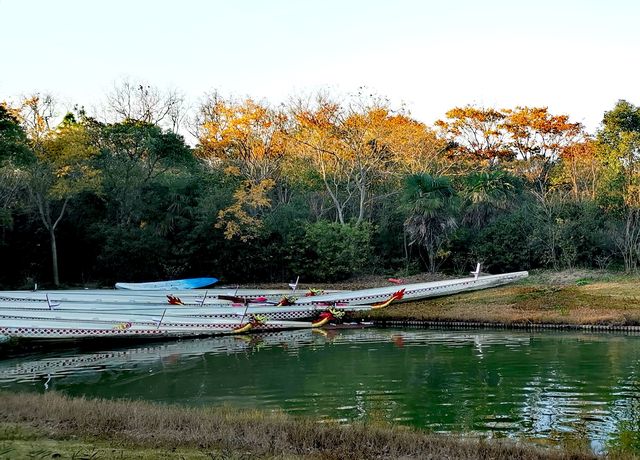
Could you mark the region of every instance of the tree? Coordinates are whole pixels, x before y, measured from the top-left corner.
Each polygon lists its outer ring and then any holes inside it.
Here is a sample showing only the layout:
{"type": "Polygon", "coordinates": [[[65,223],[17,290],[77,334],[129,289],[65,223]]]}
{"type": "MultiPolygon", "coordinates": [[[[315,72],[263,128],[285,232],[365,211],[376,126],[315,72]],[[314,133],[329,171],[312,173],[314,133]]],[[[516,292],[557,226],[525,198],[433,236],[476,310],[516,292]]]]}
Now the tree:
{"type": "Polygon", "coordinates": [[[33,158],[27,142],[27,137],[24,130],[20,125],[20,114],[18,109],[13,109],[6,103],[0,103],[0,227],[10,225],[12,221],[11,209],[15,204],[24,183],[24,168],[33,158]]]}
{"type": "Polygon", "coordinates": [[[434,274],[438,267],[438,259],[443,257],[443,248],[452,232],[458,226],[455,217],[457,209],[457,203],[455,193],[448,178],[444,177],[435,177],[425,174],[407,176],[405,183],[403,199],[403,206],[407,214],[404,226],[410,237],[410,245],[417,245],[426,250],[428,258],[428,270],[434,274]]]}
{"type": "Polygon", "coordinates": [[[126,79],[115,85],[113,89],[107,96],[107,111],[112,115],[114,123],[126,120],[130,120],[163,127],[177,133],[185,117],[184,96],[175,90],[163,90],[144,82],[134,83],[126,79]]]}
{"type": "Polygon", "coordinates": [[[551,177],[553,187],[564,186],[568,187],[571,195],[575,201],[589,200],[596,201],[598,190],[602,181],[605,167],[602,156],[598,154],[597,145],[593,139],[587,139],[582,142],[570,145],[561,151],[560,156],[560,163],[556,174],[551,177]]]}
{"type": "Polygon", "coordinates": [[[603,193],[619,203],[617,211],[621,218],[614,231],[614,239],[621,255],[627,272],[636,271],[640,255],[640,170],[639,166],[640,156],[640,108],[626,101],[620,100],[612,110],[605,113],[602,124],[597,136],[598,146],[607,166],[606,177],[607,186],[603,193]]]}
{"type": "Polygon", "coordinates": [[[32,158],[27,142],[27,136],[20,124],[20,110],[12,108],[5,102],[0,102],[0,165],[13,164],[19,164],[29,162],[32,158]]]}
{"type": "Polygon", "coordinates": [[[481,172],[475,172],[465,177],[463,194],[465,201],[465,213],[463,221],[470,224],[477,229],[482,228],[492,220],[499,212],[504,211],[513,205],[513,200],[521,191],[521,185],[519,179],[500,169],[493,169],[481,172]]]}
{"type": "Polygon", "coordinates": [[[28,187],[30,199],[34,206],[41,222],[49,234],[52,260],[53,281],[56,286],[60,284],[58,264],[58,254],[56,232],[73,197],[85,191],[95,189],[99,181],[99,174],[91,165],[92,158],[97,154],[97,150],[90,143],[86,126],[76,121],[72,114],[67,114],[56,129],[50,129],[49,124],[54,113],[53,100],[49,97],[42,98],[37,95],[24,100],[24,119],[29,121],[28,127],[29,139],[36,161],[32,163],[28,169],[28,187]]]}
{"type": "MultiPolygon", "coordinates": [[[[228,208],[218,211],[218,226],[225,229],[225,236],[230,239],[238,237],[245,241],[255,237],[261,225],[261,216],[264,210],[270,208],[272,201],[269,193],[280,184],[287,147],[288,138],[285,134],[287,119],[286,115],[265,105],[249,99],[241,102],[226,100],[215,94],[201,106],[201,115],[200,144],[197,150],[198,157],[206,161],[210,166],[222,169],[229,176],[238,178],[237,188],[233,195],[233,202],[228,208]]],[[[286,190],[278,189],[278,198],[285,200],[286,190]]]]}
{"type": "Polygon", "coordinates": [[[367,223],[358,225],[354,224],[343,224],[321,220],[317,222],[304,225],[304,233],[302,241],[291,249],[292,256],[292,267],[295,273],[301,274],[307,279],[322,281],[334,281],[347,278],[368,269],[373,263],[374,259],[371,241],[372,233],[372,226],[367,223]]]}
{"type": "Polygon", "coordinates": [[[319,94],[313,102],[299,101],[292,105],[292,112],[297,124],[293,137],[299,146],[301,154],[314,165],[336,213],[336,220],[343,225],[353,217],[358,224],[364,221],[372,206],[379,198],[375,187],[398,176],[399,169],[417,169],[430,164],[440,149],[433,149],[430,142],[438,143],[424,126],[403,113],[393,111],[384,100],[377,98],[370,100],[361,98],[344,105],[333,101],[319,94]]]}
{"type": "Polygon", "coordinates": [[[584,140],[584,129],[580,123],[570,123],[568,115],[553,115],[549,113],[547,107],[517,107],[515,110],[505,110],[506,117],[503,124],[504,128],[509,135],[509,147],[516,157],[514,164],[515,172],[529,181],[533,186],[533,191],[539,199],[544,200],[549,190],[549,182],[551,170],[563,151],[571,146],[584,140]]]}
{"type": "Polygon", "coordinates": [[[98,163],[103,175],[103,190],[107,201],[111,206],[113,220],[121,227],[140,224],[145,191],[153,181],[171,172],[172,169],[189,164],[193,159],[191,151],[180,135],[143,121],[128,119],[118,123],[95,126],[93,141],[100,152],[98,163]]]}
{"type": "Polygon", "coordinates": [[[496,165],[512,158],[513,154],[507,146],[506,134],[502,125],[506,116],[503,112],[492,108],[479,108],[471,106],[453,108],[446,113],[447,121],[439,120],[435,123],[441,132],[441,136],[451,144],[450,152],[454,157],[458,157],[467,163],[469,167],[477,169],[496,165]]]}

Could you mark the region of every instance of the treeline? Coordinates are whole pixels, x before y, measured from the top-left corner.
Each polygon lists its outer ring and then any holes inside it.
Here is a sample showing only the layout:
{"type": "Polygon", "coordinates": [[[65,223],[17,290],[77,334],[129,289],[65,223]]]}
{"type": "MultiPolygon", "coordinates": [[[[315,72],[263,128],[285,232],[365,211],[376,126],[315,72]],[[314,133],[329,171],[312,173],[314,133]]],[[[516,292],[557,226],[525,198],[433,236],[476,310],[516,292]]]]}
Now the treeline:
{"type": "Polygon", "coordinates": [[[90,116],[80,107],[59,119],[53,99],[38,94],[16,102],[0,104],[0,259],[0,286],[25,288],[34,284],[95,284],[212,275],[227,281],[285,281],[300,275],[305,281],[331,281],[355,275],[378,273],[401,275],[424,271],[466,272],[479,260],[492,272],[548,267],[558,269],[582,266],[636,271],[640,257],[640,108],[621,100],[605,115],[597,133],[587,133],[582,125],[542,108],[521,107],[500,109],[466,106],[452,109],[431,128],[381,98],[359,95],[338,99],[322,93],[275,107],[263,102],[209,95],[190,117],[177,93],[124,83],[108,96],[104,116],[90,116]],[[181,134],[189,132],[198,143],[189,146],[181,134]]]}

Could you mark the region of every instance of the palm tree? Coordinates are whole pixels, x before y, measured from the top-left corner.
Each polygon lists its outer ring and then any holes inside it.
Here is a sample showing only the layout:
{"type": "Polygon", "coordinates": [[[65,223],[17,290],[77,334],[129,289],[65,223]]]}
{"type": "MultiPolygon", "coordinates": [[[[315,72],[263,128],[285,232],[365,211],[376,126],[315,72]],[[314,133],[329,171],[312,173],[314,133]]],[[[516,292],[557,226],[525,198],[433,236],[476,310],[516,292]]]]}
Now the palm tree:
{"type": "Polygon", "coordinates": [[[466,177],[464,193],[465,203],[465,209],[463,221],[476,228],[481,228],[491,221],[499,211],[508,209],[521,190],[521,184],[518,178],[500,169],[486,171],[473,173],[466,177]]]}
{"type": "Polygon", "coordinates": [[[410,245],[416,244],[427,252],[429,272],[434,273],[438,266],[437,262],[442,248],[457,225],[455,217],[457,206],[456,194],[448,178],[444,177],[433,177],[427,174],[415,174],[407,177],[405,182],[403,198],[403,207],[407,215],[404,225],[405,230],[410,238],[410,245]]]}

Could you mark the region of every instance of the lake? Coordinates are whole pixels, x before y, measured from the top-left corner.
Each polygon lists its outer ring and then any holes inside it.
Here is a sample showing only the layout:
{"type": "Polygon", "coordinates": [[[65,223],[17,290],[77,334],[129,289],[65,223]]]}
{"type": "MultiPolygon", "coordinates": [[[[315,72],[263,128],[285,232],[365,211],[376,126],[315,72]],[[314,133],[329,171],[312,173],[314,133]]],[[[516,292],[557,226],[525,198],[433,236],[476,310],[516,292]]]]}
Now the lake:
{"type": "Polygon", "coordinates": [[[13,391],[57,391],[76,396],[82,395],[109,398],[127,398],[192,405],[230,404],[237,407],[282,410],[292,414],[311,416],[319,420],[392,422],[424,428],[434,432],[517,438],[539,443],[586,442],[596,452],[605,452],[610,445],[624,444],[626,448],[640,448],[640,335],[563,332],[522,332],[481,330],[371,329],[349,330],[303,330],[261,335],[231,336],[129,345],[77,347],[5,357],[0,362],[0,388],[13,391]]]}

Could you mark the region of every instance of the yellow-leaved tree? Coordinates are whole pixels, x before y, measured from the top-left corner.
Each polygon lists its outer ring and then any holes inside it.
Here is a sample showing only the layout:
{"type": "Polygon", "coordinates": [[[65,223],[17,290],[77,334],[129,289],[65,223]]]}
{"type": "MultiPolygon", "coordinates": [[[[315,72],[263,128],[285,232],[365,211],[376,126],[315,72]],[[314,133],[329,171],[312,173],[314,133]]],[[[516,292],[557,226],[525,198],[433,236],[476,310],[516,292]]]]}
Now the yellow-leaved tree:
{"type": "Polygon", "coordinates": [[[441,137],[450,143],[450,153],[453,158],[463,170],[485,169],[512,159],[513,153],[508,147],[506,133],[503,128],[505,114],[501,111],[491,108],[465,106],[452,108],[446,114],[446,119],[436,121],[435,125],[439,129],[441,137]]]}
{"type": "Polygon", "coordinates": [[[236,177],[239,183],[233,195],[233,204],[219,211],[216,227],[223,228],[226,238],[230,239],[236,237],[245,242],[257,236],[262,226],[262,215],[272,204],[271,193],[280,181],[287,147],[287,137],[285,133],[287,118],[281,111],[275,110],[264,104],[248,99],[241,101],[225,99],[214,93],[200,108],[199,137],[199,146],[196,154],[212,167],[222,169],[227,176],[236,177]]]}
{"type": "Polygon", "coordinates": [[[291,135],[297,145],[297,151],[314,167],[335,210],[337,222],[344,224],[353,218],[357,224],[364,220],[378,197],[376,186],[398,178],[400,173],[413,172],[436,165],[443,144],[422,124],[417,122],[404,113],[393,111],[387,101],[378,98],[368,99],[359,98],[343,105],[320,93],[313,100],[298,100],[290,106],[296,125],[291,135]]]}
{"type": "Polygon", "coordinates": [[[595,200],[597,195],[598,189],[605,172],[605,168],[604,159],[598,154],[596,142],[592,139],[588,138],[583,141],[568,146],[560,152],[560,163],[557,171],[552,178],[552,186],[556,188],[559,187],[566,187],[569,191],[573,199],[577,201],[585,200],[595,200]]]}
{"type": "Polygon", "coordinates": [[[515,173],[527,179],[533,186],[533,191],[540,201],[544,202],[549,191],[549,184],[552,167],[557,163],[562,152],[585,139],[584,128],[580,123],[570,122],[568,115],[554,115],[549,112],[547,107],[518,107],[511,110],[505,110],[506,117],[503,124],[504,128],[509,135],[509,147],[515,155],[513,167],[515,173]]]}

